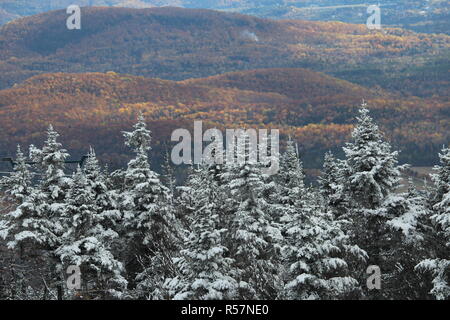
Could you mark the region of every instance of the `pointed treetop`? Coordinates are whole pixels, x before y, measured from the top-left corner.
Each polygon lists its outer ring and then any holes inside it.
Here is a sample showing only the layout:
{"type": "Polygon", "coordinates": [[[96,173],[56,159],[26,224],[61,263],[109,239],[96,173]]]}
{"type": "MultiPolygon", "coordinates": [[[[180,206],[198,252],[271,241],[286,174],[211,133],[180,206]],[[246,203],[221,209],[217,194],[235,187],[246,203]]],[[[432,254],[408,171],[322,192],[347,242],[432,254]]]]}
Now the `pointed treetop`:
{"type": "Polygon", "coordinates": [[[95,151],[93,147],[91,145],[89,148],[88,157],[96,157],[95,151]]]}
{"type": "Polygon", "coordinates": [[[324,162],[327,162],[334,161],[335,158],[334,155],[331,150],[328,150],[325,154],[324,158],[324,162]]]}
{"type": "Polygon", "coordinates": [[[288,140],[285,152],[282,154],[280,164],[280,171],[278,175],[281,183],[283,187],[289,189],[298,188],[298,192],[302,192],[304,188],[304,178],[303,166],[297,151],[296,146],[293,140],[288,140]]]}
{"type": "Polygon", "coordinates": [[[139,123],[145,123],[145,119],[144,115],[142,111],[139,111],[138,114],[137,118],[139,123]]]}
{"type": "Polygon", "coordinates": [[[60,135],[56,130],[55,131],[52,125],[50,124],[47,131],[47,138],[44,144],[44,146],[43,150],[46,148],[51,148],[49,149],[55,150],[61,148],[62,144],[56,141],[60,135]]]}
{"type": "Polygon", "coordinates": [[[368,141],[378,141],[382,139],[382,135],[377,124],[375,123],[373,119],[369,114],[370,110],[366,108],[367,104],[363,104],[359,110],[359,116],[355,119],[357,119],[357,124],[352,132],[352,136],[354,140],[357,144],[361,143],[364,144],[368,141]]]}
{"type": "Polygon", "coordinates": [[[101,169],[97,158],[96,157],[95,151],[91,146],[84,166],[84,173],[88,176],[86,177],[95,179],[100,175],[101,171],[101,169]]]}
{"type": "Polygon", "coordinates": [[[140,112],[138,116],[138,122],[133,126],[134,130],[131,132],[123,132],[125,139],[125,144],[133,149],[137,153],[143,151],[148,151],[152,148],[150,146],[151,140],[151,131],[147,129],[147,125],[146,124],[144,115],[140,112]]]}
{"type": "Polygon", "coordinates": [[[21,149],[19,144],[17,147],[16,155],[16,159],[14,169],[16,171],[18,171],[25,175],[25,176],[30,177],[31,175],[29,171],[29,166],[26,161],[26,158],[21,149]]]}
{"type": "Polygon", "coordinates": [[[320,177],[318,179],[320,187],[320,192],[326,199],[330,201],[332,197],[336,196],[337,193],[340,187],[339,178],[340,173],[341,175],[339,164],[339,160],[336,159],[331,151],[325,153],[323,166],[322,168],[320,177]]]}
{"type": "Polygon", "coordinates": [[[16,158],[16,162],[19,163],[25,162],[25,157],[22,151],[21,150],[21,149],[20,145],[17,145],[16,158]]]}
{"type": "Polygon", "coordinates": [[[33,161],[37,162],[39,167],[40,166],[45,168],[51,165],[55,170],[59,170],[64,168],[64,161],[69,155],[66,150],[62,148],[62,144],[56,140],[60,135],[54,130],[52,125],[49,125],[47,132],[47,138],[42,149],[37,148],[33,145],[30,145],[30,157],[33,161]],[[56,169],[55,165],[58,167],[56,169]]]}
{"type": "Polygon", "coordinates": [[[324,161],[322,171],[322,177],[325,175],[332,175],[334,176],[338,174],[339,166],[338,164],[339,160],[335,158],[334,154],[330,151],[326,151],[324,158],[324,161]]]}
{"type": "MultiPolygon", "coordinates": [[[[21,151],[20,146],[17,147],[16,159],[13,170],[10,175],[0,177],[0,188],[5,194],[7,203],[10,200],[15,203],[21,203],[29,194],[31,190],[31,183],[32,175],[29,169],[30,166],[26,163],[26,159],[21,151]]],[[[0,200],[4,197],[2,196],[4,195],[0,196],[0,200]]]]}
{"type": "Polygon", "coordinates": [[[98,163],[98,160],[97,160],[95,151],[91,146],[87,155],[86,164],[87,165],[89,163],[98,163]]]}
{"type": "Polygon", "coordinates": [[[287,165],[292,169],[299,172],[303,170],[302,168],[302,164],[300,158],[298,149],[298,145],[292,140],[288,140],[287,143],[286,150],[284,155],[285,161],[285,165],[287,165]]]}
{"type": "Polygon", "coordinates": [[[59,136],[58,132],[55,131],[52,124],[51,123],[48,127],[47,132],[47,142],[55,142],[56,144],[56,140],[59,136]]]}
{"type": "Polygon", "coordinates": [[[334,155],[331,151],[327,151],[325,154],[324,159],[322,170],[322,176],[327,175],[334,175],[338,173],[336,171],[338,170],[337,165],[337,161],[334,155]]]}
{"type": "Polygon", "coordinates": [[[367,108],[367,104],[365,100],[366,99],[362,99],[362,102],[361,107],[363,108],[367,108]]]}
{"type": "Polygon", "coordinates": [[[440,160],[442,166],[448,168],[446,169],[450,168],[450,148],[443,146],[443,147],[440,154],[439,152],[439,156],[440,160]]]}

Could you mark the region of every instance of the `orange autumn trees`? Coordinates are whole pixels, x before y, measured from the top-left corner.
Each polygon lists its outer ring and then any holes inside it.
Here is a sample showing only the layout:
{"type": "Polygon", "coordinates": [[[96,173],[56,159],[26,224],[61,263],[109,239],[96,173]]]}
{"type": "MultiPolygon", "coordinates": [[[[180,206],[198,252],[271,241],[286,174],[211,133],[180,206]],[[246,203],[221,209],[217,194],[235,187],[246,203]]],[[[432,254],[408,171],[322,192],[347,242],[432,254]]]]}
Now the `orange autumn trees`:
{"type": "MultiPolygon", "coordinates": [[[[421,164],[432,163],[431,154],[448,140],[449,122],[446,116],[449,104],[437,100],[414,98],[407,99],[379,90],[375,91],[319,73],[302,69],[265,69],[226,74],[221,76],[179,82],[146,78],[112,73],[65,74],[61,73],[36,76],[13,88],[0,91],[0,146],[4,155],[12,155],[17,143],[25,145],[37,142],[50,122],[62,132],[63,142],[78,156],[86,153],[86,147],[93,143],[100,158],[117,165],[123,161],[126,151],[121,146],[120,131],[130,125],[139,111],[144,113],[154,132],[155,149],[162,147],[168,141],[173,130],[180,127],[190,129],[195,120],[203,120],[206,127],[216,127],[220,129],[241,127],[268,128],[280,128],[282,135],[290,134],[299,142],[302,150],[313,150],[319,154],[329,149],[336,149],[348,137],[357,106],[363,99],[367,99],[373,114],[391,141],[403,149],[402,159],[421,164]]],[[[306,165],[315,167],[320,160],[314,158],[306,165]]]]}

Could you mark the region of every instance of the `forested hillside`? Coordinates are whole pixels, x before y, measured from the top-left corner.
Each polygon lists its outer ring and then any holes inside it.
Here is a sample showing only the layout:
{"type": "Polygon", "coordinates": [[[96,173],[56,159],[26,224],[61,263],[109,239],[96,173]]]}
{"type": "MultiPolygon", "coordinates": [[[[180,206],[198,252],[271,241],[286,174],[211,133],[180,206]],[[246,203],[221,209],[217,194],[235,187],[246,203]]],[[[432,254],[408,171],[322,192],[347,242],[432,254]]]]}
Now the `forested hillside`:
{"type": "Polygon", "coordinates": [[[364,98],[369,104],[374,116],[393,143],[403,150],[399,159],[418,165],[429,165],[437,161],[436,154],[440,147],[450,139],[449,103],[415,98],[408,99],[378,90],[372,90],[322,74],[302,69],[266,69],[225,74],[221,76],[177,82],[110,73],[65,74],[61,73],[36,76],[13,88],[0,91],[0,136],[2,155],[6,156],[12,154],[17,144],[37,143],[50,122],[61,132],[64,143],[73,150],[73,154],[78,157],[86,153],[86,144],[94,144],[99,158],[113,166],[122,164],[126,156],[121,143],[120,131],[129,125],[139,111],[143,111],[154,130],[155,146],[156,150],[163,150],[163,144],[169,140],[171,132],[177,128],[192,128],[194,120],[203,120],[205,127],[217,126],[218,128],[249,127],[259,128],[263,127],[280,128],[284,136],[290,133],[299,143],[307,167],[318,167],[326,150],[337,150],[348,137],[357,107],[364,98]]]}
{"type": "Polygon", "coordinates": [[[385,29],[381,31],[370,31],[363,25],[355,25],[336,22],[276,21],[207,10],[193,10],[178,8],[127,9],[121,8],[82,8],[82,30],[69,30],[65,27],[67,16],[64,10],[49,12],[15,21],[0,28],[0,88],[10,87],[34,75],[49,72],[103,72],[112,71],[175,80],[203,77],[234,71],[262,68],[284,68],[301,67],[324,72],[366,86],[377,86],[419,96],[448,95],[450,86],[448,76],[448,56],[450,48],[450,36],[419,34],[399,29],[385,29]]]}

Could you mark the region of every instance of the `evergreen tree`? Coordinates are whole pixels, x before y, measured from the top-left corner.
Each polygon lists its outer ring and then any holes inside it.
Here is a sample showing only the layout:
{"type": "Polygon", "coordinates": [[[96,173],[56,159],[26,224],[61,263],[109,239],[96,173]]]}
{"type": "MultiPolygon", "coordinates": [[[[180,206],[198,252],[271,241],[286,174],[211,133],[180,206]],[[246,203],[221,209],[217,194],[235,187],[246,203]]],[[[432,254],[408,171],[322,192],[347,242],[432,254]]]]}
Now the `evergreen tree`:
{"type": "Polygon", "coordinates": [[[137,272],[136,279],[136,291],[138,296],[153,299],[161,299],[165,295],[163,285],[166,277],[173,272],[172,259],[172,251],[176,241],[176,233],[177,224],[171,208],[168,189],[162,184],[157,173],[151,170],[148,155],[150,149],[151,133],[146,127],[145,120],[141,113],[132,132],[124,132],[126,143],[136,153],[136,157],[129,162],[127,169],[123,175],[124,192],[120,196],[121,207],[123,214],[123,223],[125,235],[128,240],[131,261],[127,261],[132,280],[137,272]]]}
{"type": "MultiPolygon", "coordinates": [[[[16,159],[11,174],[5,176],[0,179],[0,190],[2,197],[0,201],[2,214],[0,214],[0,239],[10,241],[14,235],[26,230],[26,226],[23,223],[27,216],[15,217],[15,211],[18,206],[25,202],[33,191],[32,180],[32,174],[30,171],[30,166],[26,163],[26,159],[19,146],[17,148],[16,159]]],[[[18,257],[13,253],[3,253],[0,264],[3,270],[0,274],[0,299],[26,299],[38,297],[34,291],[29,286],[32,281],[33,270],[24,264],[25,253],[23,249],[26,249],[23,243],[17,245],[18,257]]]]}
{"type": "Polygon", "coordinates": [[[187,168],[187,177],[185,182],[183,186],[177,187],[178,197],[174,200],[175,204],[175,212],[177,217],[182,223],[185,229],[189,231],[191,226],[194,221],[195,201],[196,191],[201,187],[200,170],[196,169],[192,165],[187,168]]]}
{"type": "Polygon", "coordinates": [[[50,203],[57,203],[64,199],[65,195],[70,184],[71,179],[66,176],[64,171],[65,169],[65,161],[69,155],[66,150],[62,148],[62,144],[57,141],[59,135],[50,124],[47,134],[47,139],[42,149],[39,149],[33,146],[30,146],[30,157],[36,164],[36,165],[43,175],[39,184],[40,190],[48,196],[50,203]]]}
{"type": "MultiPolygon", "coordinates": [[[[346,163],[343,176],[344,194],[348,199],[345,205],[347,214],[351,222],[351,236],[357,244],[369,254],[369,264],[378,266],[381,268],[386,290],[369,292],[368,295],[376,299],[393,297],[397,274],[411,274],[415,258],[407,253],[407,246],[418,246],[417,242],[409,242],[411,234],[416,235],[416,220],[423,212],[414,198],[409,199],[404,195],[394,193],[399,185],[402,170],[406,169],[407,165],[399,166],[397,162],[398,152],[392,152],[389,143],[383,141],[381,132],[368,113],[369,111],[363,106],[357,119],[358,123],[352,134],[353,142],[347,144],[344,150],[346,157],[346,163]]],[[[416,282],[408,287],[418,286],[416,282]]],[[[408,279],[415,282],[417,279],[408,279]]]]}
{"type": "Polygon", "coordinates": [[[342,161],[335,158],[331,152],[327,152],[325,155],[323,167],[321,174],[318,180],[319,182],[319,189],[320,193],[324,200],[327,207],[337,216],[339,216],[345,212],[345,198],[343,195],[343,173],[345,165],[342,161]]]}
{"type": "Polygon", "coordinates": [[[278,181],[280,190],[281,209],[285,214],[286,243],[282,249],[283,259],[286,265],[284,290],[280,293],[280,297],[290,299],[331,299],[345,296],[358,288],[358,281],[351,276],[352,261],[365,261],[366,254],[356,246],[350,245],[348,238],[341,229],[340,222],[333,220],[333,216],[327,212],[321,207],[316,194],[305,187],[301,163],[290,140],[281,160],[281,168],[278,181]]]}
{"type": "Polygon", "coordinates": [[[9,212],[8,214],[0,215],[0,238],[6,238],[9,232],[9,228],[14,229],[16,233],[23,229],[22,225],[24,216],[15,218],[13,213],[16,207],[23,203],[32,192],[32,175],[30,171],[30,167],[26,162],[26,160],[19,146],[17,148],[16,159],[13,172],[9,175],[5,176],[0,179],[0,189],[3,194],[1,201],[3,212],[9,212]]]}
{"type": "Polygon", "coordinates": [[[271,218],[269,204],[263,195],[265,187],[260,164],[254,162],[249,145],[249,140],[247,136],[244,143],[238,144],[238,155],[243,156],[241,161],[236,161],[233,165],[228,163],[224,173],[227,184],[226,189],[229,195],[224,205],[228,221],[226,227],[229,231],[227,235],[226,244],[230,251],[230,257],[235,261],[234,265],[239,283],[239,297],[246,299],[270,299],[276,297],[280,282],[276,245],[279,241],[280,231],[274,227],[271,218]]]}
{"type": "Polygon", "coordinates": [[[349,239],[342,230],[339,222],[334,222],[331,214],[326,212],[320,212],[321,208],[309,205],[305,205],[289,224],[287,232],[287,244],[283,249],[283,256],[287,266],[287,271],[285,289],[282,294],[282,298],[293,299],[335,299],[351,297],[353,293],[359,289],[358,281],[352,275],[352,267],[365,261],[367,254],[356,245],[351,245],[349,239]]]}
{"type": "Polygon", "coordinates": [[[231,299],[237,297],[237,281],[233,278],[232,266],[233,260],[227,256],[228,250],[223,243],[223,237],[227,230],[221,227],[220,214],[221,214],[219,189],[217,183],[214,179],[214,165],[206,166],[195,172],[195,179],[198,183],[198,189],[190,189],[192,198],[193,214],[192,225],[188,236],[177,260],[177,264],[181,272],[180,276],[170,281],[170,287],[181,287],[173,298],[177,299],[191,299],[210,300],[231,299]]]}
{"type": "Polygon", "coordinates": [[[86,177],[88,184],[94,195],[95,205],[97,209],[97,214],[101,216],[103,227],[113,230],[117,230],[121,219],[121,214],[118,207],[117,198],[110,188],[110,184],[109,177],[106,170],[102,170],[98,160],[93,149],[91,149],[87,157],[85,164],[83,168],[83,172],[86,177]]]}
{"type": "Polygon", "coordinates": [[[449,299],[450,295],[450,260],[449,256],[450,248],[450,148],[443,148],[442,152],[439,156],[441,165],[435,167],[436,173],[432,175],[435,188],[431,196],[431,204],[432,214],[430,218],[430,226],[427,239],[427,243],[428,258],[420,262],[415,268],[419,271],[427,271],[433,276],[431,293],[435,298],[440,300],[449,299]]]}
{"type": "Polygon", "coordinates": [[[285,224],[293,219],[298,211],[303,207],[307,191],[304,182],[304,173],[302,164],[296,152],[293,141],[290,138],[287,143],[286,150],[281,157],[280,162],[280,169],[275,179],[277,191],[274,196],[277,198],[272,201],[276,204],[273,207],[278,214],[276,221],[285,224]]]}
{"type": "Polygon", "coordinates": [[[350,195],[353,202],[353,206],[366,209],[376,209],[380,207],[385,197],[391,193],[398,185],[403,167],[397,165],[398,152],[392,152],[389,143],[383,141],[381,132],[373,120],[368,114],[370,111],[363,106],[359,111],[360,115],[357,119],[358,123],[352,133],[353,141],[347,144],[344,150],[346,157],[346,172],[345,191],[350,195]]]}
{"type": "Polygon", "coordinates": [[[425,197],[417,190],[410,179],[408,191],[404,193],[391,194],[386,198],[381,209],[382,214],[386,217],[386,236],[385,245],[381,252],[383,264],[383,286],[382,293],[384,298],[391,299],[404,299],[408,297],[412,299],[426,299],[429,288],[428,283],[419,277],[414,271],[415,267],[426,254],[427,250],[424,239],[422,221],[428,214],[425,197]]]}
{"type": "Polygon", "coordinates": [[[347,144],[344,150],[346,157],[346,166],[344,170],[344,191],[349,199],[347,210],[350,214],[355,225],[353,229],[357,244],[368,252],[371,264],[380,265],[380,251],[382,247],[383,237],[386,233],[386,219],[381,209],[383,202],[399,183],[401,167],[397,166],[397,152],[392,152],[389,144],[382,140],[382,136],[377,126],[369,115],[369,111],[364,106],[360,110],[360,115],[357,119],[358,123],[352,134],[353,142],[347,144]]]}
{"type": "Polygon", "coordinates": [[[30,171],[30,165],[26,164],[26,159],[24,155],[21,150],[20,146],[17,147],[15,164],[12,172],[9,176],[5,176],[0,179],[0,189],[4,192],[4,196],[2,200],[3,205],[10,205],[14,207],[22,203],[31,192],[32,186],[32,175],[30,171]]]}
{"type": "Polygon", "coordinates": [[[66,177],[64,171],[65,165],[65,161],[68,156],[66,151],[57,140],[59,135],[50,124],[47,134],[47,138],[42,149],[38,149],[33,146],[30,147],[30,156],[42,176],[36,188],[33,188],[29,195],[26,196],[16,210],[8,214],[12,221],[8,231],[11,239],[8,243],[9,248],[19,248],[24,246],[31,247],[35,250],[42,250],[43,254],[47,256],[50,271],[49,280],[53,282],[56,280],[58,300],[63,298],[62,272],[59,258],[55,251],[61,244],[62,236],[66,226],[66,222],[64,218],[64,203],[66,199],[66,193],[70,182],[70,178],[66,177]]]}
{"type": "Polygon", "coordinates": [[[80,294],[93,298],[100,297],[105,298],[109,295],[120,296],[126,286],[126,282],[122,275],[122,265],[112,253],[112,243],[119,235],[109,227],[116,216],[111,214],[110,205],[105,184],[95,155],[92,150],[87,158],[85,170],[78,169],[73,178],[67,197],[65,208],[65,217],[68,221],[68,227],[63,237],[63,243],[56,251],[66,266],[73,265],[80,267],[84,287],[80,294]]]}

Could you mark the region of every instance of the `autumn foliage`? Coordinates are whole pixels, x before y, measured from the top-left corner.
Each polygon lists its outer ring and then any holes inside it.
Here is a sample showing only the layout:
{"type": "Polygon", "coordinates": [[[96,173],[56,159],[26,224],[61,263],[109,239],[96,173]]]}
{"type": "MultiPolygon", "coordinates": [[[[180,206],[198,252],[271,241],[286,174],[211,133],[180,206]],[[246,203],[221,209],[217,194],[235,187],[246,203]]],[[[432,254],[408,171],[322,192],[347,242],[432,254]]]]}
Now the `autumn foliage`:
{"type": "Polygon", "coordinates": [[[424,96],[443,95],[448,96],[450,85],[448,78],[448,58],[450,46],[450,35],[420,34],[405,30],[387,28],[382,31],[370,31],[363,25],[349,24],[338,22],[323,22],[292,20],[275,21],[237,14],[212,11],[165,7],[144,9],[108,8],[82,8],[82,30],[67,30],[66,25],[67,14],[63,9],[16,20],[0,28],[0,88],[10,87],[34,75],[52,72],[103,72],[112,71],[162,79],[177,80],[206,77],[227,72],[263,68],[305,68],[326,73],[355,83],[397,90],[405,94],[424,96]]]}
{"type": "Polygon", "coordinates": [[[431,164],[436,150],[449,140],[449,103],[417,98],[406,99],[381,91],[372,90],[318,73],[302,69],[263,69],[179,82],[112,73],[65,74],[61,73],[36,76],[13,88],[0,91],[0,126],[1,156],[12,155],[17,143],[24,145],[40,142],[47,126],[51,123],[61,132],[63,141],[75,157],[85,154],[92,143],[101,159],[114,165],[121,164],[127,158],[120,132],[131,125],[140,110],[144,113],[153,132],[155,148],[162,151],[170,139],[171,132],[177,128],[192,128],[194,120],[203,120],[205,127],[232,128],[240,127],[267,128],[280,128],[283,135],[291,135],[299,142],[308,166],[317,167],[324,151],[338,148],[349,136],[357,107],[363,99],[367,100],[373,114],[390,140],[402,150],[402,159],[417,164],[431,164]]]}

